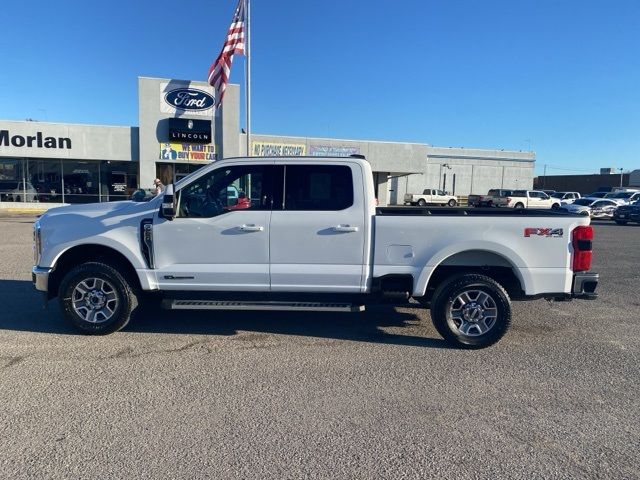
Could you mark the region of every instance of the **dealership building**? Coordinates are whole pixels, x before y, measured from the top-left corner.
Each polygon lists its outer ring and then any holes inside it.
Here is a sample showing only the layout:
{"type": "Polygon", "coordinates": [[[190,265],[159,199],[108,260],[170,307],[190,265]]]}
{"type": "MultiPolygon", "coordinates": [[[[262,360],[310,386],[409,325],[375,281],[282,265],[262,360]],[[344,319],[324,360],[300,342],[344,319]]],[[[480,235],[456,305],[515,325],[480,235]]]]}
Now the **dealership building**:
{"type": "MultiPolygon", "coordinates": [[[[84,203],[128,199],[137,188],[151,188],[153,180],[158,176],[166,185],[218,159],[246,155],[247,141],[240,125],[240,89],[238,85],[228,85],[222,106],[215,111],[212,87],[202,82],[140,77],[138,81],[139,126],[117,126],[66,124],[31,121],[0,121],[0,202],[59,203],[84,203]]],[[[533,186],[535,156],[533,152],[441,147],[435,147],[428,144],[251,134],[251,156],[337,156],[364,155],[372,166],[377,196],[381,205],[402,203],[404,193],[418,193],[427,188],[437,188],[459,195],[485,193],[491,188],[529,189],[533,186]]]]}

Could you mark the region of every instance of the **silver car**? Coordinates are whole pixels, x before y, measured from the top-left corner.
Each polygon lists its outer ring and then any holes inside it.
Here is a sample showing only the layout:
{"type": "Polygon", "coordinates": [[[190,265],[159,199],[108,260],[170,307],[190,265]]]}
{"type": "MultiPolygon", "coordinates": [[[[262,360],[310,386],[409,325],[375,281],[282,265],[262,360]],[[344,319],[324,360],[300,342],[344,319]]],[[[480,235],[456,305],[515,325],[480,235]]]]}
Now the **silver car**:
{"type": "Polygon", "coordinates": [[[608,199],[586,197],[575,200],[574,203],[562,205],[560,209],[568,212],[591,217],[592,218],[613,218],[613,214],[619,204],[612,200],[608,199]]]}

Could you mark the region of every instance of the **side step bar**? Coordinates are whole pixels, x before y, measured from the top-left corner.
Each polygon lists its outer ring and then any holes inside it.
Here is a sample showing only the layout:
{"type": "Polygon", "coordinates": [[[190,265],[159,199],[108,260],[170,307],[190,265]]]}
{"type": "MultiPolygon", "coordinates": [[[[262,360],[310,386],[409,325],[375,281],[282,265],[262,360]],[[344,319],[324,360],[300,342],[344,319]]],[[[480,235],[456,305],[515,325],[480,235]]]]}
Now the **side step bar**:
{"type": "Polygon", "coordinates": [[[365,310],[365,306],[348,303],[304,302],[268,301],[227,301],[205,300],[188,300],[166,299],[162,301],[162,308],[170,310],[269,310],[292,311],[313,311],[336,312],[361,312],[365,310]]]}

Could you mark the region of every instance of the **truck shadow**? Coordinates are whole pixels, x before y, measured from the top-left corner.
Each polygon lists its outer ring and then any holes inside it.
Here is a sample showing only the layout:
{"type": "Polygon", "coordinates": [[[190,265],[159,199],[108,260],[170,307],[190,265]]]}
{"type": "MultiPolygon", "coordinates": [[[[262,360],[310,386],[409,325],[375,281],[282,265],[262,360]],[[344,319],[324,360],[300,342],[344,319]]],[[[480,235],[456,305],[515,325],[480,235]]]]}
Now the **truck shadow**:
{"type": "MultiPolygon", "coordinates": [[[[432,348],[449,348],[443,339],[416,335],[417,330],[422,331],[420,324],[425,321],[415,314],[396,310],[390,307],[372,307],[361,313],[294,312],[250,311],[166,311],[156,307],[139,309],[124,331],[135,333],[193,334],[227,336],[237,335],[239,331],[271,334],[288,335],[432,348]],[[389,333],[384,328],[394,330],[389,333]]],[[[64,320],[56,300],[49,302],[47,310],[43,309],[42,297],[29,281],[0,280],[0,305],[4,305],[0,317],[0,330],[7,330],[66,335],[78,335],[77,331],[64,320]]]]}

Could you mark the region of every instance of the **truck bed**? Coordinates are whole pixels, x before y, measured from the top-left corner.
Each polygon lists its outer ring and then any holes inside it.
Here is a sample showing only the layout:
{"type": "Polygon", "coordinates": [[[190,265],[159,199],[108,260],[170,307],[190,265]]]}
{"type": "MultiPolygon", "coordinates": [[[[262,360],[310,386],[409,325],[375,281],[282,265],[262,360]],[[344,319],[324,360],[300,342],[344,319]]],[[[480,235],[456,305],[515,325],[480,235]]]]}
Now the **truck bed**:
{"type": "Polygon", "coordinates": [[[579,215],[563,211],[548,209],[528,209],[494,208],[462,207],[457,208],[445,207],[418,207],[397,206],[393,207],[376,207],[376,216],[464,216],[519,217],[575,217],[579,215]]]}

